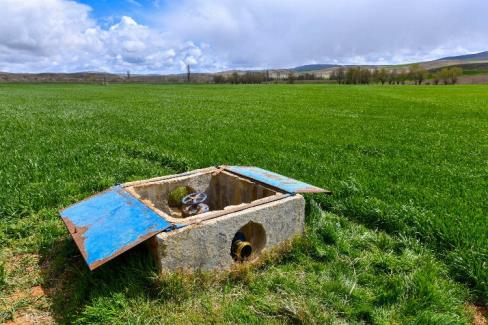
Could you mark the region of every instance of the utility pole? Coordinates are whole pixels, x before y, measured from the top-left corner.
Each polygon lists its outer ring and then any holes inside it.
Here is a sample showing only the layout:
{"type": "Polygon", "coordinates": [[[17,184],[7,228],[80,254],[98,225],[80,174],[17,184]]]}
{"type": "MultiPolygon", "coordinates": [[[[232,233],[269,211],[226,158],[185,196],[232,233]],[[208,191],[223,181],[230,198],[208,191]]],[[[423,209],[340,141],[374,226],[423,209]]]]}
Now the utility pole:
{"type": "Polygon", "coordinates": [[[191,73],[190,66],[191,65],[187,64],[187,82],[190,82],[191,80],[191,73]]]}

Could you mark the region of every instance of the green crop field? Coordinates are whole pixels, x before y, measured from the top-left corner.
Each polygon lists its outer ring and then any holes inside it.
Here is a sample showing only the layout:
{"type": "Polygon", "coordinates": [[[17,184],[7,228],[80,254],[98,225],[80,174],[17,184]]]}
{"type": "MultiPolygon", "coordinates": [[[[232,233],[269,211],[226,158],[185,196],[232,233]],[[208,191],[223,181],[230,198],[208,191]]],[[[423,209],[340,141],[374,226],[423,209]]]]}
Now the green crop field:
{"type": "Polygon", "coordinates": [[[436,324],[471,323],[475,305],[482,306],[488,303],[488,86],[384,86],[285,85],[2,85],[0,91],[0,321],[32,319],[36,322],[97,323],[231,322],[236,323],[401,323],[436,324]],[[57,214],[59,209],[115,184],[220,164],[255,165],[332,190],[334,194],[308,196],[306,233],[280,254],[269,255],[260,265],[218,275],[206,274],[158,275],[145,247],[136,248],[90,273],[57,214]]]}

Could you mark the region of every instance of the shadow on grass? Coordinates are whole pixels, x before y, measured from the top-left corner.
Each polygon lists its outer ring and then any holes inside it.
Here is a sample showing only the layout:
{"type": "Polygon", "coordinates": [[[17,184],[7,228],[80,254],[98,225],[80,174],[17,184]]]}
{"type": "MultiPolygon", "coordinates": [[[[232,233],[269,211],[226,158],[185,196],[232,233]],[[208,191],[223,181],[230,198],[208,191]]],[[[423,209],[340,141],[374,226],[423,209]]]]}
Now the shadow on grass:
{"type": "MultiPolygon", "coordinates": [[[[128,298],[143,297],[149,299],[156,298],[160,301],[164,301],[165,297],[160,295],[158,289],[159,285],[155,286],[156,267],[148,249],[145,244],[141,244],[104,265],[93,271],[89,270],[71,238],[55,241],[52,246],[41,251],[40,265],[43,282],[42,286],[46,294],[52,302],[51,307],[51,314],[58,323],[71,323],[76,320],[87,306],[92,305],[104,297],[113,297],[121,293],[128,298]]],[[[101,313],[110,312],[110,308],[104,311],[102,307],[101,313]]]]}

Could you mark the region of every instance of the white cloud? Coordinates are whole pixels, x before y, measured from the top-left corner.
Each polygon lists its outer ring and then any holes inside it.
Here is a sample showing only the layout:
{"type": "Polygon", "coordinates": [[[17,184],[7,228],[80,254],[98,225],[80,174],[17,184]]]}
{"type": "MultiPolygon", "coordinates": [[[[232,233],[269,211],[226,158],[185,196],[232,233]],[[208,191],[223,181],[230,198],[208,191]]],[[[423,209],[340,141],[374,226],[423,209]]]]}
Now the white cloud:
{"type": "Polygon", "coordinates": [[[70,0],[0,0],[0,71],[76,71],[99,70],[118,72],[129,70],[135,73],[182,72],[187,64],[194,65],[193,70],[216,70],[238,67],[283,67],[309,63],[395,63],[437,58],[441,56],[488,50],[488,18],[488,1],[484,0],[300,0],[188,0],[170,1],[160,6],[157,0],[146,14],[146,24],[141,24],[130,17],[118,18],[107,26],[92,19],[90,7],[70,0]]]}
{"type": "Polygon", "coordinates": [[[10,0],[0,0],[0,6],[2,13],[2,18],[0,22],[0,63],[4,66],[11,65],[18,68],[27,62],[37,61],[40,65],[52,62],[53,66],[62,59],[65,53],[75,50],[79,50],[77,55],[81,55],[88,49],[96,49],[100,45],[95,34],[95,24],[88,18],[89,8],[85,6],[72,2],[49,0],[41,2],[33,0],[20,1],[10,0]]]}
{"type": "Polygon", "coordinates": [[[169,10],[156,15],[162,29],[169,30],[180,37],[197,40],[211,44],[214,55],[219,56],[220,60],[232,66],[256,67],[277,66],[290,66],[306,63],[343,63],[370,62],[395,63],[435,58],[445,55],[459,54],[471,51],[488,51],[488,1],[484,0],[317,0],[248,0],[244,1],[222,0],[181,0],[169,10]]]}
{"type": "Polygon", "coordinates": [[[203,52],[197,45],[174,39],[169,43],[165,34],[138,23],[130,17],[123,16],[119,22],[106,29],[101,28],[90,16],[90,8],[74,1],[60,0],[0,0],[2,15],[0,22],[0,71],[25,72],[50,71],[101,71],[122,72],[129,69],[135,73],[180,72],[179,60],[196,66],[203,57],[203,52]]]}

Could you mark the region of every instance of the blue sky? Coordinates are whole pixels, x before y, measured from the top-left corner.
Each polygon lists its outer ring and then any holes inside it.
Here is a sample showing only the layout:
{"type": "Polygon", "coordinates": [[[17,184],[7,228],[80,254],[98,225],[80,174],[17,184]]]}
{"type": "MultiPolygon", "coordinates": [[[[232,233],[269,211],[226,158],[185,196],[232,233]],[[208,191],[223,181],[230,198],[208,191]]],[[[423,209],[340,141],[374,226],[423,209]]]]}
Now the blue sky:
{"type": "Polygon", "coordinates": [[[129,16],[142,23],[147,23],[145,19],[147,13],[156,10],[163,10],[166,4],[165,0],[156,1],[158,0],[80,0],[79,2],[90,6],[93,10],[91,14],[101,25],[108,25],[112,24],[123,16],[129,16]]]}
{"type": "Polygon", "coordinates": [[[15,72],[46,72],[101,71],[124,73],[128,70],[134,73],[183,73],[187,64],[191,65],[193,71],[215,71],[231,69],[279,68],[318,63],[351,64],[393,64],[435,59],[446,56],[484,51],[488,50],[488,1],[483,0],[272,0],[17,0],[0,0],[2,15],[0,22],[0,71],[15,72]]]}

